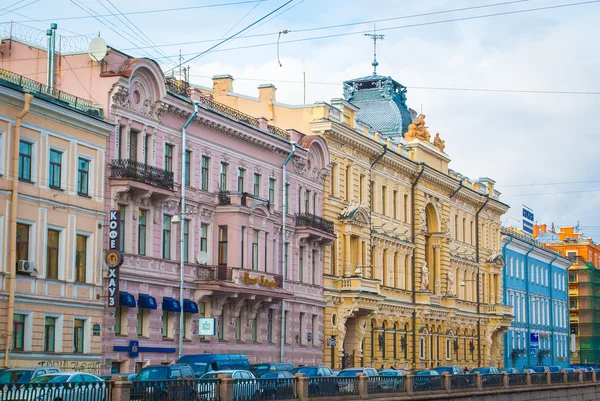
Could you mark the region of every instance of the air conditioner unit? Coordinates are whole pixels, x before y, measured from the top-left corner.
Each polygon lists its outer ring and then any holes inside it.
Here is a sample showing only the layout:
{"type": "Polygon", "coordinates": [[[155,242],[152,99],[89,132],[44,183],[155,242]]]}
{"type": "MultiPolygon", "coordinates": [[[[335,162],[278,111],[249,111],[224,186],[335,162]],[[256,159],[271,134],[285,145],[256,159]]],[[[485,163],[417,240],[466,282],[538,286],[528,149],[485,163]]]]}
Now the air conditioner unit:
{"type": "Polygon", "coordinates": [[[19,260],[18,263],[17,267],[17,271],[18,273],[31,274],[34,272],[34,263],[31,261],[23,260],[19,260]]]}

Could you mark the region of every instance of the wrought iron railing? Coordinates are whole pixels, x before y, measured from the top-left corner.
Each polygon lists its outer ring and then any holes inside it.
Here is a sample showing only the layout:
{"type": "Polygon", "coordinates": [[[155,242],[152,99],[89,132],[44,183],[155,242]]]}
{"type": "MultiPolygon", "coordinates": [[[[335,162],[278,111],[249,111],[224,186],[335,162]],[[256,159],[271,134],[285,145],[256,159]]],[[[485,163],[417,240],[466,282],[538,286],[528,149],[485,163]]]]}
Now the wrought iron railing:
{"type": "Polygon", "coordinates": [[[321,377],[311,378],[309,382],[309,398],[314,397],[330,397],[348,395],[359,395],[358,382],[358,377],[334,377],[321,377]]]}
{"type": "Polygon", "coordinates": [[[174,173],[143,163],[127,159],[116,159],[111,162],[111,178],[123,178],[146,183],[155,186],[173,190],[174,184],[174,173]]]}
{"type": "Polygon", "coordinates": [[[274,135],[282,138],[288,140],[290,139],[290,134],[285,130],[275,126],[269,125],[268,124],[267,130],[268,128],[268,132],[274,135]]]}
{"type": "Polygon", "coordinates": [[[198,401],[200,394],[202,390],[202,400],[209,401],[219,401],[218,393],[219,381],[212,381],[212,384],[205,381],[192,379],[187,380],[183,380],[153,380],[133,381],[131,389],[130,401],[160,401],[167,400],[190,401],[198,401]]]}
{"type": "Polygon", "coordinates": [[[292,378],[259,378],[255,380],[258,385],[259,393],[253,400],[284,400],[297,399],[297,393],[296,391],[298,380],[297,376],[292,378]]]}
{"type": "Polygon", "coordinates": [[[216,280],[216,272],[215,267],[211,266],[207,266],[201,265],[197,267],[197,279],[203,281],[212,281],[216,280]]]}
{"type": "Polygon", "coordinates": [[[527,375],[524,373],[515,373],[509,375],[509,385],[512,386],[518,386],[527,385],[527,375]]]}
{"type": "Polygon", "coordinates": [[[452,389],[465,389],[476,388],[475,376],[470,374],[455,374],[450,376],[451,386],[452,389]]]}
{"type": "Polygon", "coordinates": [[[104,116],[102,106],[94,104],[88,100],[78,97],[56,89],[52,89],[46,85],[4,69],[0,69],[0,80],[4,81],[20,90],[28,92],[38,96],[35,97],[44,98],[59,103],[89,115],[102,119],[104,116]]]}
{"type": "Polygon", "coordinates": [[[482,385],[484,388],[495,387],[502,387],[503,385],[503,374],[499,373],[501,374],[483,374],[482,377],[482,385]]]}
{"type": "Polygon", "coordinates": [[[562,372],[552,372],[551,374],[550,372],[551,382],[552,384],[559,383],[563,382],[563,376],[562,372]]]}
{"type": "Polygon", "coordinates": [[[444,389],[443,376],[439,375],[431,376],[425,376],[415,375],[413,379],[413,391],[417,392],[428,391],[435,391],[444,389]]]}
{"type": "Polygon", "coordinates": [[[216,112],[236,120],[254,127],[259,128],[259,122],[256,118],[241,112],[231,107],[225,105],[216,101],[210,96],[203,95],[199,95],[197,101],[202,105],[216,112]]]}
{"type": "Polygon", "coordinates": [[[534,385],[547,384],[546,373],[536,372],[537,373],[532,373],[530,374],[531,378],[531,384],[534,385]]]}
{"type": "Polygon", "coordinates": [[[220,379],[202,379],[196,380],[198,389],[197,396],[197,401],[220,401],[220,379]]]}
{"type": "Polygon", "coordinates": [[[233,277],[233,271],[232,267],[229,267],[225,265],[221,265],[217,266],[217,279],[221,281],[232,281],[233,277]]]}
{"type": "Polygon", "coordinates": [[[12,383],[0,385],[0,400],[99,400],[112,399],[111,393],[114,383],[110,382],[98,381],[100,382],[81,382],[59,383],[12,383]]]}
{"type": "Polygon", "coordinates": [[[332,234],[334,233],[334,223],[331,221],[315,215],[308,213],[298,213],[295,215],[296,219],[296,227],[309,227],[326,232],[332,234]]]}
{"type": "Polygon", "coordinates": [[[570,383],[578,382],[579,380],[579,373],[577,372],[569,372],[571,373],[567,373],[567,382],[570,383]]]}
{"type": "Polygon", "coordinates": [[[166,86],[168,91],[185,97],[189,97],[188,91],[190,87],[189,83],[183,80],[179,80],[173,77],[170,77],[165,79],[166,86]]]}
{"type": "Polygon", "coordinates": [[[230,192],[228,191],[220,191],[218,194],[218,199],[219,205],[230,205],[231,203],[231,199],[230,192]]]}
{"type": "Polygon", "coordinates": [[[236,379],[233,385],[233,401],[249,401],[258,399],[261,393],[261,391],[256,379],[236,379]]]}
{"type": "Polygon", "coordinates": [[[368,394],[391,393],[402,393],[406,391],[405,384],[405,378],[402,376],[371,376],[367,378],[367,386],[368,394]]]}

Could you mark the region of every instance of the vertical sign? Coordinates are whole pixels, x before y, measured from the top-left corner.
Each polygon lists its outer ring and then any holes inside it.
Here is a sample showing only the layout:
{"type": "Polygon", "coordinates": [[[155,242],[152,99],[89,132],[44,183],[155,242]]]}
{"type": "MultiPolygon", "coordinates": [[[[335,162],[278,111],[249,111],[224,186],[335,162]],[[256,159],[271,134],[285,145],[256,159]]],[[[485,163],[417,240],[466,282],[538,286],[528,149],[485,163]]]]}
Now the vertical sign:
{"type": "Polygon", "coordinates": [[[523,231],[533,235],[534,214],[532,209],[524,205],[523,204],[522,215],[522,227],[523,231]]]}
{"type": "Polygon", "coordinates": [[[118,210],[116,211],[110,211],[109,220],[109,249],[106,254],[105,258],[105,262],[108,268],[108,307],[117,307],[119,300],[119,268],[123,262],[123,256],[119,248],[120,214],[118,210]]]}

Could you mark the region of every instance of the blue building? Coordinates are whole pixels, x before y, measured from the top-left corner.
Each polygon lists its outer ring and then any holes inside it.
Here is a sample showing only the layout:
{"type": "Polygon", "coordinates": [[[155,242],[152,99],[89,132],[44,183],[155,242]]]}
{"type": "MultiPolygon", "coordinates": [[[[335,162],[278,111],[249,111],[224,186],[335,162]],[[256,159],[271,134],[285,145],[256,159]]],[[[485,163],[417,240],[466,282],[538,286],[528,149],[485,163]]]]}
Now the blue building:
{"type": "Polygon", "coordinates": [[[568,272],[571,261],[548,249],[528,235],[514,229],[502,229],[503,240],[502,255],[504,260],[503,277],[503,303],[513,307],[514,318],[509,329],[504,335],[504,366],[520,368],[538,365],[568,367],[570,362],[569,341],[568,272]]]}

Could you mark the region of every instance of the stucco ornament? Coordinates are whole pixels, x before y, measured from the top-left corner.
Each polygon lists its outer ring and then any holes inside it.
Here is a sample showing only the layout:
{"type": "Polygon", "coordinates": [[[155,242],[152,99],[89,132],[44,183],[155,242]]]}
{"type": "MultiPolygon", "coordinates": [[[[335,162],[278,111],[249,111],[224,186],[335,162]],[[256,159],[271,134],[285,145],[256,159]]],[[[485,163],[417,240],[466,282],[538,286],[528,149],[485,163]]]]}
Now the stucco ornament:
{"type": "Polygon", "coordinates": [[[349,317],[354,313],[357,303],[356,302],[350,307],[338,309],[337,318],[337,324],[333,327],[333,331],[335,335],[340,335],[340,343],[343,343],[343,339],[346,333],[346,322],[349,317]]]}
{"type": "Polygon", "coordinates": [[[448,271],[447,284],[447,291],[446,295],[449,296],[455,296],[455,279],[454,272],[451,270],[448,271]]]}
{"type": "Polygon", "coordinates": [[[436,135],[434,138],[433,142],[434,146],[440,150],[442,152],[444,152],[445,146],[445,140],[442,140],[439,133],[436,133],[436,135]]]}
{"type": "Polygon", "coordinates": [[[429,142],[431,136],[425,126],[425,119],[426,115],[421,114],[415,122],[411,123],[408,127],[408,131],[404,135],[405,139],[408,141],[415,139],[419,139],[420,140],[429,142]]]}
{"type": "Polygon", "coordinates": [[[429,282],[429,270],[427,264],[427,262],[424,262],[422,269],[421,289],[422,290],[426,291],[428,290],[429,282]]]}

